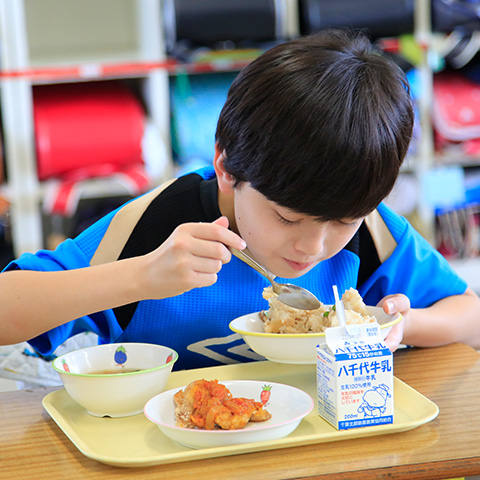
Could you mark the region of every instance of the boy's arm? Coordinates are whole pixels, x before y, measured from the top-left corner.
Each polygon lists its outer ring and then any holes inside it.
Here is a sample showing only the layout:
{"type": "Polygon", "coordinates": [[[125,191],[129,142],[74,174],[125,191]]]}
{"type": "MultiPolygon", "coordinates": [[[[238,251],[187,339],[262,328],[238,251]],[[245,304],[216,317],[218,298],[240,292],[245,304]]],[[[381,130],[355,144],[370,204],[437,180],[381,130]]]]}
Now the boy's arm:
{"type": "Polygon", "coordinates": [[[469,287],[464,294],[447,297],[424,309],[412,309],[407,316],[404,332],[404,343],[412,345],[425,347],[441,345],[456,342],[462,342],[480,350],[480,299],[469,287]]]}
{"type": "Polygon", "coordinates": [[[223,264],[232,258],[226,245],[240,249],[245,248],[245,242],[228,228],[228,221],[224,216],[211,223],[194,223],[180,225],[160,247],[146,255],[90,267],[62,271],[44,272],[21,270],[8,271],[0,274],[0,344],[11,344],[27,340],[76,318],[144,299],[160,299],[178,295],[188,290],[213,284],[223,264]]]}
{"type": "Polygon", "coordinates": [[[140,288],[141,276],[138,272],[142,268],[140,259],[128,259],[97,266],[65,271],[45,272],[22,270],[9,271],[0,274],[0,300],[4,306],[0,313],[0,344],[5,345],[25,341],[74,319],[136,300],[140,288]]]}
{"type": "Polygon", "coordinates": [[[392,350],[395,350],[399,343],[422,347],[430,347],[443,345],[456,342],[466,343],[476,349],[480,349],[480,299],[469,287],[464,294],[446,297],[438,301],[429,307],[420,309],[410,309],[409,299],[403,295],[393,295],[385,298],[379,303],[384,305],[385,311],[391,314],[401,312],[405,320],[396,328],[394,327],[387,338],[387,342],[392,350]]]}

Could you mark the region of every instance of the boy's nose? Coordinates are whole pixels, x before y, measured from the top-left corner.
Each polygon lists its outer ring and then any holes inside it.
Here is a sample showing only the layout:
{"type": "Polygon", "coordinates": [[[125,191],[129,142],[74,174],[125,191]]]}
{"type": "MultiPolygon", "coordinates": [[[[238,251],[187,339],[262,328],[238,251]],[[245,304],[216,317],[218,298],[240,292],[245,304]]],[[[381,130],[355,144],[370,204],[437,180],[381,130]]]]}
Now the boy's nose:
{"type": "Polygon", "coordinates": [[[305,255],[313,257],[317,257],[323,252],[324,248],[324,243],[325,237],[324,232],[311,232],[305,234],[298,238],[294,245],[295,249],[305,255]]]}

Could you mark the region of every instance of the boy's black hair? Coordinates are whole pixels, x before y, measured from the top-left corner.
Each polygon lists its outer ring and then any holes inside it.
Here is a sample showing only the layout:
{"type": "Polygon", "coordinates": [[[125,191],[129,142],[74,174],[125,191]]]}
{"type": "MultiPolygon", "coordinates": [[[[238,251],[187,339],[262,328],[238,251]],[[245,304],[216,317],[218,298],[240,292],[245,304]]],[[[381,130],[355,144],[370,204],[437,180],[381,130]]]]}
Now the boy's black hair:
{"type": "Polygon", "coordinates": [[[242,70],[232,84],[218,121],[216,139],[219,149],[225,152],[225,168],[236,180],[236,184],[247,182],[268,199],[286,208],[324,220],[334,220],[362,217],[374,210],[392,189],[407,151],[412,132],[414,115],[407,82],[400,68],[374,49],[366,36],[344,30],[326,30],[320,33],[296,39],[271,48],[242,70]]]}

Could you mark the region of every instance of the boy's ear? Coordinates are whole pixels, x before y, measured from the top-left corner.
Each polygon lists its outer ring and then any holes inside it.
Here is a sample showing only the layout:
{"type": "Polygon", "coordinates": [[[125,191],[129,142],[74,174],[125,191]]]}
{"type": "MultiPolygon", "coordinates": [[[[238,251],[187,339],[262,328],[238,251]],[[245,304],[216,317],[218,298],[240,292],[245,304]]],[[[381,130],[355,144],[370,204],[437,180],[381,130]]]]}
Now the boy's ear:
{"type": "Polygon", "coordinates": [[[224,160],[225,156],[224,152],[219,149],[217,144],[215,144],[215,152],[213,161],[213,165],[216,173],[218,185],[220,191],[225,194],[232,194],[234,190],[234,177],[225,170],[224,164],[224,160]]]}

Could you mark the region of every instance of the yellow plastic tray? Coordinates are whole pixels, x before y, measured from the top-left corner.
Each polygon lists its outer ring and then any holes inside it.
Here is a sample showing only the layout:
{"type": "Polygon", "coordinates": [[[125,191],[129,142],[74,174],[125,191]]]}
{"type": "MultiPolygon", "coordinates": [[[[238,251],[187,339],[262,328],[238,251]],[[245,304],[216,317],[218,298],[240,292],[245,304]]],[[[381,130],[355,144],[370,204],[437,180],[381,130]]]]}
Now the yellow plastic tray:
{"type": "MultiPolygon", "coordinates": [[[[235,454],[297,446],[399,432],[413,429],[434,419],[439,411],[437,405],[395,377],[394,382],[394,401],[395,409],[393,424],[338,431],[317,414],[316,408],[304,418],[297,429],[286,437],[278,440],[195,450],[180,445],[163,435],[156,425],[145,418],[143,414],[124,418],[98,418],[91,416],[81,407],[73,401],[63,388],[47,395],[42,402],[45,409],[65,434],[85,456],[106,464],[125,467],[147,466],[224,456],[235,454]]],[[[297,387],[307,392],[316,399],[316,374],[315,365],[288,365],[266,361],[176,372],[171,374],[167,389],[181,387],[199,378],[225,380],[256,380],[283,383],[297,387]]]]}

